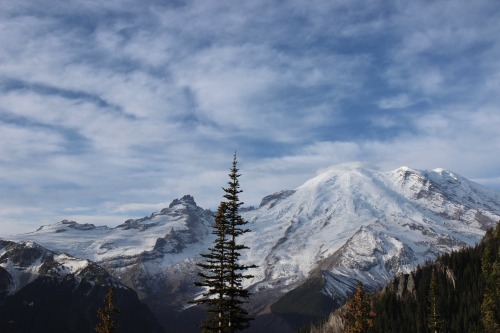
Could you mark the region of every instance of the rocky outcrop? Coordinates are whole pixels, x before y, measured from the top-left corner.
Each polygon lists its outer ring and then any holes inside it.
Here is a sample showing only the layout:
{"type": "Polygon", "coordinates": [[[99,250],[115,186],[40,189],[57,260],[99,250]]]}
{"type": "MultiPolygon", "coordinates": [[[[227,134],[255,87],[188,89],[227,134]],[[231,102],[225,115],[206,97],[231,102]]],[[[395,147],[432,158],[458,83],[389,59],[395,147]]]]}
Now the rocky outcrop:
{"type": "Polygon", "coordinates": [[[92,332],[97,322],[97,308],[103,305],[104,298],[109,288],[113,288],[117,306],[121,312],[115,319],[122,332],[159,332],[163,331],[148,307],[140,302],[135,292],[121,284],[102,268],[87,260],[73,258],[67,255],[48,250],[34,243],[19,243],[0,240],[0,319],[0,332],[92,332]]]}

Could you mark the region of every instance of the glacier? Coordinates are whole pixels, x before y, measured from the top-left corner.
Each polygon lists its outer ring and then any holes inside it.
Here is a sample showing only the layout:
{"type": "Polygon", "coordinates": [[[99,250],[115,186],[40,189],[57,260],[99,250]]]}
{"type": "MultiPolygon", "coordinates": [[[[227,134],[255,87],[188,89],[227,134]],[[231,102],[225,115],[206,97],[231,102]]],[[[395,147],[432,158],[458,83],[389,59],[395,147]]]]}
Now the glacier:
{"type": "MultiPolygon", "coordinates": [[[[421,170],[404,167],[389,171],[383,171],[358,164],[350,164],[330,168],[295,189],[280,191],[263,198],[259,207],[241,211],[251,231],[239,239],[251,249],[243,251],[242,261],[259,266],[249,271],[254,277],[244,282],[254,295],[251,311],[255,314],[269,312],[269,306],[286,293],[301,285],[310,277],[320,275],[324,281],[322,293],[340,302],[354,289],[358,280],[362,281],[369,290],[381,288],[397,274],[406,273],[428,260],[434,260],[438,255],[478,243],[487,229],[494,226],[500,218],[500,193],[470,181],[459,175],[445,169],[421,170]]],[[[49,249],[63,252],[75,257],[94,261],[127,286],[134,289],[143,300],[151,304],[161,302],[178,311],[185,310],[187,301],[194,298],[199,291],[193,286],[201,253],[205,253],[214,240],[211,231],[214,213],[198,206],[193,197],[188,195],[172,201],[169,206],[144,218],[129,220],[114,228],[84,224],[66,220],[42,227],[33,232],[12,236],[11,240],[36,242],[49,249]]]]}

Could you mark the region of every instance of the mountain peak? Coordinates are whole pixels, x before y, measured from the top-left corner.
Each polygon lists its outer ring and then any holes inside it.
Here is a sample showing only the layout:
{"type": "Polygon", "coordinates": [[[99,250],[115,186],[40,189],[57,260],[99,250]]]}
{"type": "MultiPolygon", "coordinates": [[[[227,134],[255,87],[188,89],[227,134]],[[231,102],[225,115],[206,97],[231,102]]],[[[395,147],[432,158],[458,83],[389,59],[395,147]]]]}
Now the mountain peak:
{"type": "Polygon", "coordinates": [[[402,166],[392,171],[392,173],[397,173],[412,172],[416,172],[418,171],[410,167],[406,166],[402,166]]]}
{"type": "MultiPolygon", "coordinates": [[[[73,230],[85,231],[92,230],[97,228],[94,224],[88,223],[84,223],[82,224],[75,221],[71,221],[65,219],[61,221],[53,224],[40,226],[35,232],[41,232],[54,230],[57,232],[64,232],[68,230],[68,228],[75,229],[73,230]]],[[[106,227],[99,227],[102,228],[108,228],[106,227]]]]}
{"type": "Polygon", "coordinates": [[[170,203],[169,208],[173,208],[175,206],[180,204],[184,204],[192,206],[197,206],[197,205],[192,195],[185,195],[180,199],[175,199],[170,203]]]}
{"type": "Polygon", "coordinates": [[[322,191],[327,188],[352,187],[351,184],[368,180],[374,177],[373,175],[380,172],[378,169],[367,164],[358,162],[347,163],[339,164],[323,170],[313,178],[307,181],[296,190],[303,191],[322,191]]]}
{"type": "MultiPolygon", "coordinates": [[[[311,274],[320,272],[324,278],[326,295],[340,299],[345,297],[356,287],[353,281],[360,280],[369,288],[378,288],[399,272],[406,272],[427,260],[434,260],[439,254],[477,243],[487,227],[494,225],[500,218],[500,192],[487,189],[445,169],[419,170],[404,166],[391,171],[383,171],[361,163],[346,163],[327,169],[294,190],[276,192],[264,198],[258,208],[242,212],[242,217],[252,232],[243,236],[242,243],[250,247],[241,257],[243,264],[258,265],[249,272],[255,277],[247,284],[262,302],[273,302],[280,295],[298,286],[311,274]]],[[[94,260],[145,296],[161,294],[165,302],[174,307],[182,306],[198,292],[192,281],[198,269],[196,265],[200,254],[213,244],[213,213],[198,207],[190,194],[173,201],[160,212],[141,219],[129,220],[113,229],[98,228],[84,232],[71,227],[79,225],[69,221],[41,232],[21,235],[17,239],[31,239],[51,248],[76,256],[94,260]]]]}

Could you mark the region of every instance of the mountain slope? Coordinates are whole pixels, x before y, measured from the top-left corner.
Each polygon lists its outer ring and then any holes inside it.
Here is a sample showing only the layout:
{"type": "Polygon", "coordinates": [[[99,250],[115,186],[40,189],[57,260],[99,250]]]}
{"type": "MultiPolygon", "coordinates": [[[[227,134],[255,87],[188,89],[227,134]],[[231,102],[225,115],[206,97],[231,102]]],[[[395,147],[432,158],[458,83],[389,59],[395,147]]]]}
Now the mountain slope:
{"type": "MultiPolygon", "coordinates": [[[[407,272],[418,264],[435,258],[437,254],[477,243],[487,228],[494,225],[500,214],[500,194],[480,186],[444,170],[428,171],[417,171],[405,167],[387,172],[352,167],[347,170],[333,169],[309,181],[294,191],[283,192],[265,200],[258,209],[245,214],[253,233],[247,236],[246,242],[254,249],[247,255],[247,259],[261,266],[255,273],[257,287],[266,288],[275,285],[286,286],[316,270],[328,271],[335,275],[361,279],[368,285],[381,285],[398,273],[407,272]]],[[[332,290],[328,294],[343,296],[344,290],[332,290]]]]}
{"type": "MultiPolygon", "coordinates": [[[[442,325],[441,331],[462,333],[477,332],[496,332],[500,326],[500,301],[498,285],[500,278],[499,272],[500,264],[500,223],[495,230],[489,230],[480,243],[474,247],[443,255],[436,262],[421,267],[407,274],[400,274],[380,291],[369,296],[376,315],[372,326],[367,332],[428,332],[427,327],[429,312],[429,292],[431,284],[432,275],[435,275],[438,296],[436,302],[442,325]],[[485,301],[489,292],[491,303],[485,301]],[[489,310],[489,317],[485,315],[489,310]]],[[[302,330],[309,333],[338,332],[344,332],[345,328],[341,317],[346,310],[345,306],[334,311],[322,325],[315,326],[302,330]]]]}
{"type": "Polygon", "coordinates": [[[122,332],[158,332],[162,331],[150,310],[139,301],[135,292],[121,284],[102,268],[91,262],[48,250],[34,243],[28,242],[18,243],[0,240],[0,332],[91,332],[97,323],[97,308],[102,305],[105,293],[113,287],[117,305],[122,313],[115,318],[122,332]]]}
{"type": "MultiPolygon", "coordinates": [[[[251,247],[249,251],[243,251],[243,261],[260,266],[250,271],[255,277],[246,283],[253,293],[251,309],[254,313],[268,314],[270,304],[307,281],[322,281],[318,291],[332,300],[331,304],[338,304],[355,288],[356,280],[361,280],[368,289],[380,288],[398,273],[406,273],[427,260],[434,260],[438,254],[477,244],[487,228],[493,226],[500,217],[500,194],[443,169],[430,170],[416,170],[406,167],[387,172],[351,165],[336,166],[308,181],[296,189],[278,192],[264,198],[259,207],[242,213],[252,231],[244,235],[240,241],[251,247]]],[[[186,301],[193,298],[199,291],[192,286],[200,253],[205,253],[213,240],[209,227],[213,221],[212,213],[197,206],[192,197],[186,196],[172,202],[169,207],[146,218],[128,221],[113,229],[64,221],[14,238],[36,241],[49,248],[61,250],[75,256],[95,260],[121,281],[138,292],[139,296],[161,313],[174,309],[178,311],[186,308],[186,301]]]]}

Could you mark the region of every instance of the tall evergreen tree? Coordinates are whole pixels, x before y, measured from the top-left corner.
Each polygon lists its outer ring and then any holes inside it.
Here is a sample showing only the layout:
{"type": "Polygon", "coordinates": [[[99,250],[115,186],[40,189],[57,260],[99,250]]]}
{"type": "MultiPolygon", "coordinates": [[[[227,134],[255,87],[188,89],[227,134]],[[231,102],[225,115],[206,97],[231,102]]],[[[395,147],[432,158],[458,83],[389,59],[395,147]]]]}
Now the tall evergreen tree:
{"type": "Polygon", "coordinates": [[[344,315],[344,319],[346,323],[346,333],[364,333],[369,327],[373,326],[373,319],[375,315],[374,311],[371,310],[371,306],[364,291],[362,282],[358,281],[357,290],[347,305],[346,310],[346,314],[344,315]]]}
{"type": "Polygon", "coordinates": [[[435,270],[433,267],[429,289],[428,299],[429,303],[428,326],[431,333],[439,333],[442,325],[440,308],[439,307],[440,297],[439,290],[439,286],[435,270]]]}
{"type": "Polygon", "coordinates": [[[484,328],[486,333],[500,332],[500,241],[500,220],[495,230],[491,230],[490,240],[486,245],[481,260],[481,267],[486,283],[484,291],[483,301],[481,307],[481,315],[484,328]]]}
{"type": "Polygon", "coordinates": [[[221,202],[215,217],[212,234],[216,235],[213,246],[208,254],[201,254],[205,261],[197,264],[203,271],[197,274],[204,280],[195,282],[196,286],[203,287],[207,290],[202,294],[203,298],[192,301],[192,303],[207,306],[206,317],[205,321],[199,325],[203,332],[227,332],[228,323],[227,322],[228,317],[227,276],[229,272],[228,253],[228,234],[229,227],[225,218],[226,214],[227,206],[226,202],[221,202]]]}
{"type": "Polygon", "coordinates": [[[208,306],[206,320],[200,326],[203,332],[235,332],[249,327],[251,319],[242,305],[247,302],[250,295],[249,291],[243,288],[242,284],[244,279],[252,278],[252,275],[242,273],[256,265],[244,265],[239,262],[241,255],[240,251],[249,248],[237,242],[237,237],[249,231],[245,226],[246,222],[239,213],[239,208],[244,203],[239,200],[240,187],[238,178],[242,175],[238,174],[236,155],[235,153],[230,174],[229,187],[223,188],[225,201],[221,202],[215,220],[212,233],[216,236],[213,247],[209,249],[210,253],[200,255],[206,260],[198,265],[203,271],[197,274],[204,280],[194,283],[198,286],[205,287],[206,291],[202,294],[203,298],[192,301],[192,303],[208,306]]]}
{"type": "Polygon", "coordinates": [[[112,287],[110,287],[107,294],[106,294],[104,306],[99,308],[97,315],[100,321],[96,326],[94,330],[98,333],[112,333],[116,331],[116,324],[114,319],[113,319],[115,315],[119,313],[119,309],[115,306],[115,302],[114,293],[112,287]]]}

